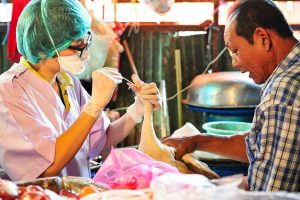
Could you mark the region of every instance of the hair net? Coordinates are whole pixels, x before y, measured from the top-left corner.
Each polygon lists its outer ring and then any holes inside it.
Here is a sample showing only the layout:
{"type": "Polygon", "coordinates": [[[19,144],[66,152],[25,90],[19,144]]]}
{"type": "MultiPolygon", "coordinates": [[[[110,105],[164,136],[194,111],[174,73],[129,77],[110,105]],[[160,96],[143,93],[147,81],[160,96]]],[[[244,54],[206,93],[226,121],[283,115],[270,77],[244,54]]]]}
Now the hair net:
{"type": "Polygon", "coordinates": [[[22,12],[19,18],[17,26],[17,44],[18,50],[25,58],[30,60],[31,63],[36,64],[42,59],[52,57],[56,54],[55,50],[59,51],[68,47],[70,43],[84,36],[90,28],[91,22],[91,18],[89,14],[78,0],[32,0],[27,5],[22,12]]]}

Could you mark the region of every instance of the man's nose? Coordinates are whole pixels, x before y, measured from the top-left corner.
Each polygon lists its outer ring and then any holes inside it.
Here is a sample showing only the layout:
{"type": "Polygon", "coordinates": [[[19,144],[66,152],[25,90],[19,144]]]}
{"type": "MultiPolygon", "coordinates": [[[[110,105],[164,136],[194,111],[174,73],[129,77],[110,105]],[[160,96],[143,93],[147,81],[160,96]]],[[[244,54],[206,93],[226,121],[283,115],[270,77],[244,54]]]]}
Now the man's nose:
{"type": "Polygon", "coordinates": [[[234,55],[232,58],[232,67],[235,68],[240,68],[240,64],[238,60],[234,55]]]}

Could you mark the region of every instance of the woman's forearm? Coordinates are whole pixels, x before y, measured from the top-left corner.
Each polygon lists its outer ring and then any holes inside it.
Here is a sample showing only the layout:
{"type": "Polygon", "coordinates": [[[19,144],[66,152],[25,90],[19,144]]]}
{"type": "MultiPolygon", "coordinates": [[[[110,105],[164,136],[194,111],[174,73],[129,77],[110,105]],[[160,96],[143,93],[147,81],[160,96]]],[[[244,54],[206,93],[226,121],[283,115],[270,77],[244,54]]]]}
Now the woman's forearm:
{"type": "Polygon", "coordinates": [[[55,156],[54,160],[51,166],[46,169],[41,176],[55,176],[72,160],[83,144],[94,123],[97,120],[84,112],[82,112],[78,118],[70,128],[56,139],[55,156]]]}
{"type": "Polygon", "coordinates": [[[105,148],[109,148],[119,143],[127,137],[132,131],[136,124],[127,114],[124,114],[121,118],[111,123],[108,129],[107,134],[107,141],[105,145],[105,148]]]}

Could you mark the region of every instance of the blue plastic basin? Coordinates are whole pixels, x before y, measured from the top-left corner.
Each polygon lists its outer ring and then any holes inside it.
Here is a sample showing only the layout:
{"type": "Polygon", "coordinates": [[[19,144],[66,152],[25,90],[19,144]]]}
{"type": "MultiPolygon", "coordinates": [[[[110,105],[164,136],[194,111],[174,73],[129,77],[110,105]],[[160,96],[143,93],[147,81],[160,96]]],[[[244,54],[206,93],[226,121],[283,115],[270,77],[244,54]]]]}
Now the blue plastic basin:
{"type": "Polygon", "coordinates": [[[251,127],[252,124],[247,122],[228,121],[217,121],[213,122],[210,122],[204,123],[202,127],[208,134],[228,136],[229,135],[233,135],[238,133],[250,131],[251,127]]]}

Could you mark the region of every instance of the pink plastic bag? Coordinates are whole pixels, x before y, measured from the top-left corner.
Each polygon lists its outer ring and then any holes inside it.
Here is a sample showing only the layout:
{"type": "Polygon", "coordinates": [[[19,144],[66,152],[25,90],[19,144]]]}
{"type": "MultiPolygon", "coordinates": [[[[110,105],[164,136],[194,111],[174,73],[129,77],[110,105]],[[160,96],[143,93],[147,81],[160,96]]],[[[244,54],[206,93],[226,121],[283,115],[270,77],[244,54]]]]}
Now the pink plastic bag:
{"type": "Polygon", "coordinates": [[[167,172],[179,173],[178,169],[166,163],[154,160],[150,157],[139,151],[133,148],[129,148],[115,149],[112,148],[111,152],[101,167],[96,174],[93,179],[95,182],[102,183],[109,185],[113,189],[137,189],[148,188],[152,179],[153,178],[161,175],[167,172]]]}

